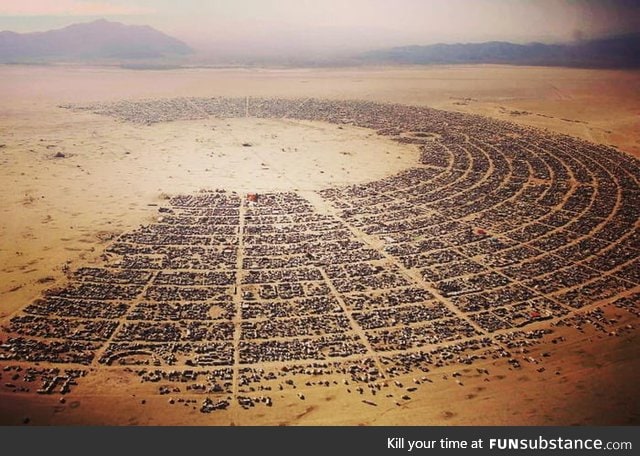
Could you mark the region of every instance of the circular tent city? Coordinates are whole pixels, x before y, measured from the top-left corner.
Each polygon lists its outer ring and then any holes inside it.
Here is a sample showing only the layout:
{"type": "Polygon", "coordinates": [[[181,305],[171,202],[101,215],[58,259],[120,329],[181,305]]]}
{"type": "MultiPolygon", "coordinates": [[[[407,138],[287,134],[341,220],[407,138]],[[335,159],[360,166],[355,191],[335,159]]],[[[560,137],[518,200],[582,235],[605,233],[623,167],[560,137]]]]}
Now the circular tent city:
{"type": "Polygon", "coordinates": [[[121,235],[104,250],[102,266],[76,269],[65,287],[50,290],[9,318],[0,348],[0,360],[6,371],[29,368],[31,382],[40,382],[39,394],[66,393],[105,372],[118,372],[170,398],[208,415],[258,407],[276,410],[284,397],[304,401],[325,388],[356,397],[363,407],[377,410],[409,403],[439,375],[452,376],[462,386],[461,371],[489,377],[487,366],[499,363],[518,370],[528,361],[544,371],[544,357],[527,356],[539,346],[561,343],[558,327],[587,327],[616,336],[637,321],[640,286],[638,211],[640,161],[612,148],[561,135],[482,117],[412,106],[314,99],[182,98],[66,107],[114,117],[147,128],[155,123],[210,118],[262,118],[320,122],[371,129],[381,136],[419,149],[419,159],[409,168],[369,182],[305,190],[239,192],[214,185],[198,193],[172,196],[160,209],[156,221],[121,235]],[[611,312],[621,312],[624,318],[611,318],[611,312]]]}

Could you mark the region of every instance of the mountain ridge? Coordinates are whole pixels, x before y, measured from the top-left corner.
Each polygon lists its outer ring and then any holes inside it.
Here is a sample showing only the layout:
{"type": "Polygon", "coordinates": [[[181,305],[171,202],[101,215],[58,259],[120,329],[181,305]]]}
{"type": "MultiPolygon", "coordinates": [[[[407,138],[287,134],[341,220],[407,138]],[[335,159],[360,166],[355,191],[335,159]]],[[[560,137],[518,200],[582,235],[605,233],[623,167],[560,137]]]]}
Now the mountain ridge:
{"type": "Polygon", "coordinates": [[[503,41],[493,41],[478,43],[456,43],[450,44],[440,43],[429,45],[410,45],[370,51],[361,54],[357,57],[364,63],[376,63],[415,64],[422,65],[431,64],[504,64],[590,67],[624,67],[635,68],[640,67],[640,32],[591,40],[568,44],[547,44],[536,42],[525,44],[519,44],[503,41]]]}
{"type": "Polygon", "coordinates": [[[74,63],[110,64],[115,62],[126,68],[154,69],[177,68],[183,65],[194,66],[215,64],[222,65],[232,63],[236,65],[262,66],[277,65],[286,67],[297,66],[325,67],[330,66],[464,64],[493,64],[609,68],[640,68],[640,33],[636,33],[582,41],[568,44],[546,44],[538,42],[519,44],[506,41],[493,41],[474,43],[439,43],[427,45],[410,45],[377,49],[355,54],[320,58],[312,53],[294,57],[285,54],[271,57],[234,61],[224,59],[210,62],[205,55],[194,55],[195,51],[182,41],[146,25],[129,25],[101,19],[91,22],[72,24],[63,28],[41,32],[23,33],[0,31],[0,63],[44,64],[53,63],[74,63]]]}
{"type": "Polygon", "coordinates": [[[170,56],[181,56],[193,52],[189,46],[177,39],[146,25],[127,25],[100,19],[92,22],[73,24],[63,28],[42,32],[24,33],[24,34],[8,31],[0,31],[0,62],[67,61],[86,61],[110,59],[121,60],[155,59],[170,56]]]}

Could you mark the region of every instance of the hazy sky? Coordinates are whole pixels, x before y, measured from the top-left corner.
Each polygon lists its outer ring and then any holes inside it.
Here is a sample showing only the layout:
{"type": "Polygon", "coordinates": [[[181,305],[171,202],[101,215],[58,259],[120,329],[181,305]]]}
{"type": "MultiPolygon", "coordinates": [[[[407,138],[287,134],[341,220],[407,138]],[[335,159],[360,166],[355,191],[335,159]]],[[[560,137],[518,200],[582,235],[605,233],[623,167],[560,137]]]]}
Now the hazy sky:
{"type": "Polygon", "coordinates": [[[438,42],[468,42],[493,40],[557,42],[640,30],[640,0],[271,0],[0,0],[0,29],[21,32],[39,31],[62,27],[72,23],[104,18],[131,24],[147,24],[179,38],[199,49],[206,49],[214,53],[254,52],[261,53],[352,50],[411,44],[428,44],[438,42]]]}

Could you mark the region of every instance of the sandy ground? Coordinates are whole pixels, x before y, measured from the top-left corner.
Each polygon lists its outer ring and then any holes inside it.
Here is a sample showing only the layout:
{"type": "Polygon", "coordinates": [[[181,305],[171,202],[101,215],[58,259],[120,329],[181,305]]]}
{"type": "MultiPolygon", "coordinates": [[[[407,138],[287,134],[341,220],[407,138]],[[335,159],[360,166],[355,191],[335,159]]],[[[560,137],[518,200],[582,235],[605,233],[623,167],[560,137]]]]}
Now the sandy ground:
{"type": "MultiPolygon", "coordinates": [[[[141,127],[118,122],[111,118],[59,109],[57,104],[115,99],[187,96],[262,96],[361,99],[422,105],[481,114],[549,129],[616,146],[629,153],[640,155],[640,72],[486,66],[464,67],[310,70],[208,70],[134,71],[117,69],[7,66],[0,68],[0,181],[4,184],[0,199],[0,319],[5,319],[53,285],[65,282],[64,270],[97,263],[102,249],[113,236],[151,220],[167,195],[220,187],[242,191],[285,190],[313,190],[337,184],[375,180],[415,164],[417,150],[377,136],[369,130],[305,122],[249,119],[188,121],[141,127]]],[[[439,377],[408,406],[385,405],[374,412],[357,397],[338,394],[337,388],[311,392],[307,402],[281,403],[278,415],[265,410],[248,417],[239,410],[215,415],[172,413],[181,404],[169,406],[165,397],[152,397],[147,386],[126,384],[132,396],[112,399],[110,387],[132,381],[117,374],[82,383],[73,394],[82,399],[62,405],[52,396],[28,405],[32,423],[196,424],[200,423],[237,424],[622,424],[637,423],[639,407],[634,380],[637,376],[640,356],[637,336],[610,338],[600,334],[573,334],[572,344],[552,351],[551,366],[541,373],[530,367],[512,376],[505,365],[491,366],[490,382],[467,372],[463,387],[439,377]],[[103,405],[106,397],[121,403],[108,408],[103,405]],[[331,415],[318,406],[331,401],[331,415]],[[126,415],[114,415],[111,410],[126,410],[126,415]],[[136,398],[146,396],[146,405],[136,398]]],[[[25,402],[2,392],[2,422],[21,423],[25,402]]]]}
{"type": "Polygon", "coordinates": [[[157,216],[157,206],[168,194],[193,193],[201,189],[223,188],[242,192],[280,190],[317,190],[336,183],[356,183],[384,177],[410,166],[417,161],[417,149],[379,136],[366,129],[284,120],[240,119],[175,122],[141,127],[121,123],[90,114],[71,114],[67,110],[54,109],[45,115],[35,112],[31,115],[40,122],[35,136],[33,124],[10,118],[5,121],[7,147],[2,148],[0,178],[7,186],[0,203],[0,248],[1,268],[0,293],[4,293],[0,317],[7,315],[61,276],[63,265],[71,269],[94,260],[102,244],[121,232],[157,216]]]}
{"type": "Polygon", "coordinates": [[[262,96],[344,98],[427,105],[437,108],[484,114],[553,130],[594,141],[614,145],[629,153],[640,154],[640,71],[630,71],[477,65],[473,66],[448,66],[387,68],[307,69],[270,70],[266,69],[199,69],[150,71],[73,67],[38,67],[6,66],[0,70],[2,81],[0,115],[16,117],[24,106],[50,106],[52,102],[94,101],[111,99],[183,96],[262,96]]]}

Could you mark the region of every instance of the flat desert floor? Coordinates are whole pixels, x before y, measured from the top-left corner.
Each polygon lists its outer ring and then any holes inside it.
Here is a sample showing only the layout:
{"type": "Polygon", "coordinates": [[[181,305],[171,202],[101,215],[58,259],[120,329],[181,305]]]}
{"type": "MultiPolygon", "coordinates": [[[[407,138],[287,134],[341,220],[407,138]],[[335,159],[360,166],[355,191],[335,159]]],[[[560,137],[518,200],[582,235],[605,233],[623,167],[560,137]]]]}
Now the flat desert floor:
{"type": "MultiPolygon", "coordinates": [[[[82,110],[65,109],[60,106],[184,97],[254,97],[287,99],[358,100],[420,106],[490,117],[611,146],[633,156],[640,157],[640,72],[495,66],[272,70],[262,69],[200,69],[141,71],[112,68],[3,66],[0,70],[0,182],[0,344],[19,331],[12,320],[46,291],[67,286],[74,270],[104,265],[104,250],[122,235],[160,221],[158,209],[167,207],[175,195],[194,195],[203,190],[223,189],[238,195],[293,192],[307,199],[317,213],[338,218],[336,207],[316,195],[323,189],[383,180],[413,167],[420,160],[419,144],[398,142],[365,127],[291,118],[204,118],[140,125],[82,110]]],[[[55,362],[0,359],[0,424],[57,424],[376,425],[502,425],[637,424],[640,419],[640,401],[636,382],[640,366],[640,335],[637,330],[638,284],[626,290],[636,314],[614,306],[615,295],[603,297],[604,314],[573,313],[547,338],[505,359],[488,357],[468,366],[447,364],[429,372],[378,380],[383,387],[360,390],[339,368],[320,376],[307,372],[293,384],[272,380],[259,383],[247,396],[269,396],[273,403],[245,408],[233,403],[226,409],[202,414],[203,393],[195,388],[187,392],[159,388],[166,381],[142,381],[133,364],[129,370],[91,362],[68,394],[36,394],[37,382],[25,381],[25,369],[55,369],[55,362]]],[[[368,236],[352,232],[357,240],[368,243],[368,236]]],[[[225,396],[238,398],[238,384],[225,396]]],[[[265,364],[266,370],[278,371],[278,364],[265,364]]],[[[352,325],[355,310],[345,307],[352,325]]],[[[546,322],[536,322],[530,328],[545,328],[546,322]]],[[[637,266],[637,250],[629,263],[637,266]]]]}

